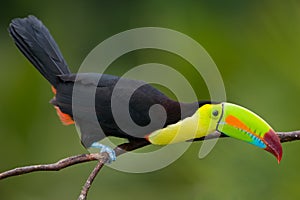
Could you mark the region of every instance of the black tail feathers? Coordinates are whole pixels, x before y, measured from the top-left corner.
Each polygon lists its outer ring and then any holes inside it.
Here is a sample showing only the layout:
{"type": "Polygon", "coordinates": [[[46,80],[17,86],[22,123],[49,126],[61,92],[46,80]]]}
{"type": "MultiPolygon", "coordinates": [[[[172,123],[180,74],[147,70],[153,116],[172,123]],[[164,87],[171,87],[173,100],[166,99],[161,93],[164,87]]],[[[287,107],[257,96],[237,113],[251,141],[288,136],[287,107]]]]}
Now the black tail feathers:
{"type": "Polygon", "coordinates": [[[34,16],[29,16],[23,19],[19,18],[13,19],[9,27],[10,34],[14,41],[16,45],[21,51],[30,61],[41,74],[56,88],[57,82],[57,75],[68,74],[70,73],[70,71],[59,49],[59,48],[46,27],[43,24],[43,23],[34,16]]]}

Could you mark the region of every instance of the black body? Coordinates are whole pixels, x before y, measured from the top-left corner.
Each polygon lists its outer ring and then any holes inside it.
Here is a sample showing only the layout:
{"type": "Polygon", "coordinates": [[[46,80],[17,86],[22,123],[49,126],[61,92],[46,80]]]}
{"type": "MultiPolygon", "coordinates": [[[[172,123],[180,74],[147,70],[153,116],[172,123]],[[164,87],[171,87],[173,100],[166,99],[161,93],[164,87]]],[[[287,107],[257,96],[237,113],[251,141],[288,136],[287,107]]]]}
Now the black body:
{"type": "Polygon", "coordinates": [[[125,79],[115,76],[104,74],[71,74],[63,57],[57,45],[47,29],[34,15],[23,19],[14,19],[10,25],[9,31],[17,46],[36,68],[51,84],[56,90],[56,95],[51,101],[52,104],[59,107],[62,112],[69,115],[74,119],[76,124],[80,129],[82,142],[85,147],[89,147],[93,142],[98,141],[106,136],[112,136],[126,138],[130,141],[143,140],[146,135],[158,129],[177,122],[183,118],[190,116],[202,105],[211,102],[200,102],[188,104],[184,104],[170,99],[162,93],[150,85],[142,81],[125,79]],[[138,129],[130,124],[126,127],[127,123],[123,124],[122,128],[119,127],[119,121],[127,122],[129,115],[117,114],[118,122],[116,122],[115,117],[112,112],[112,93],[116,91],[116,95],[113,96],[116,107],[116,111],[128,106],[126,98],[136,86],[137,88],[130,97],[129,106],[129,110],[130,116],[136,125],[141,126],[138,129]],[[164,112],[154,110],[151,120],[149,114],[150,107],[158,103],[164,108],[164,112]],[[95,107],[91,106],[91,99],[88,99],[89,94],[95,90],[95,98],[95,107]],[[76,80],[76,91],[81,95],[74,99],[73,91],[76,80]],[[92,120],[92,112],[96,112],[97,121],[92,120]],[[76,114],[74,117],[74,104],[76,107],[76,114]],[[119,80],[122,84],[116,86],[119,80]],[[101,80],[95,82],[96,78],[101,80]],[[101,127],[99,130],[99,123],[101,127]]]}

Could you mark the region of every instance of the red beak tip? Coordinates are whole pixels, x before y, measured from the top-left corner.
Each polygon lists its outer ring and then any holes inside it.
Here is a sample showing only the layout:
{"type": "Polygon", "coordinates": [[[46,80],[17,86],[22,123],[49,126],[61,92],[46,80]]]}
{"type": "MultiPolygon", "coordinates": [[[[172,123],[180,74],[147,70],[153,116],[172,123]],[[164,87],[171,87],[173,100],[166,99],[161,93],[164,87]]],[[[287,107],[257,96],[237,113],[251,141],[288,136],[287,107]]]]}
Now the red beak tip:
{"type": "Polygon", "coordinates": [[[271,129],[264,135],[264,140],[267,146],[267,148],[265,150],[269,151],[271,153],[277,158],[278,164],[280,163],[282,156],[282,147],[280,141],[280,139],[276,133],[271,129]]]}
{"type": "Polygon", "coordinates": [[[277,159],[279,165],[282,158],[282,154],[277,157],[277,159]]]}

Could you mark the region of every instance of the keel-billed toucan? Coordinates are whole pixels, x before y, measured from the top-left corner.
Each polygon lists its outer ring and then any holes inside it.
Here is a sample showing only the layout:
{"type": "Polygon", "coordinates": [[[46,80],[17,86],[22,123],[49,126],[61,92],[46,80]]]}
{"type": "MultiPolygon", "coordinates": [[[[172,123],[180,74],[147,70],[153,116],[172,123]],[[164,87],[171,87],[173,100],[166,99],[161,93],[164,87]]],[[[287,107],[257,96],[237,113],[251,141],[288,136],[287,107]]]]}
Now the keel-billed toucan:
{"type": "MultiPolygon", "coordinates": [[[[280,161],[282,156],[282,148],[279,138],[270,126],[262,119],[252,112],[240,106],[229,103],[214,103],[207,101],[201,101],[194,103],[181,103],[171,99],[150,85],[142,81],[135,80],[131,80],[107,74],[85,73],[81,74],[72,74],[69,69],[57,45],[47,29],[35,16],[30,16],[22,19],[19,18],[12,20],[9,29],[10,34],[17,46],[35,67],[51,84],[55,95],[51,102],[54,105],[61,120],[65,124],[75,124],[80,130],[82,143],[86,148],[95,147],[100,147],[111,154],[111,159],[115,159],[113,151],[105,146],[97,143],[106,136],[113,136],[128,139],[129,143],[133,143],[139,141],[143,141],[147,144],[164,145],[196,139],[217,131],[226,135],[240,140],[245,141],[270,152],[280,161]],[[115,87],[119,81],[123,82],[117,86],[118,93],[116,101],[116,105],[122,107],[129,106],[129,112],[130,116],[123,116],[127,118],[130,117],[137,126],[145,127],[150,123],[152,123],[149,112],[151,106],[158,104],[164,108],[166,117],[161,119],[165,122],[158,124],[159,120],[154,120],[154,125],[148,128],[142,129],[138,133],[131,127],[121,128],[115,119],[116,115],[112,112],[111,100],[115,87]],[[75,81],[83,95],[91,86],[95,87],[95,99],[94,108],[89,104],[78,105],[77,112],[80,116],[74,117],[74,107],[72,107],[73,95],[73,90],[75,81]],[[129,104],[123,97],[131,91],[130,85],[141,85],[134,92],[130,98],[129,104]],[[89,115],[90,110],[95,111],[97,118],[97,123],[90,120],[89,115]],[[96,83],[93,81],[96,75],[101,79],[96,83]],[[98,134],[99,125],[105,134],[98,134]]],[[[122,116],[116,116],[122,121],[122,116]]]]}

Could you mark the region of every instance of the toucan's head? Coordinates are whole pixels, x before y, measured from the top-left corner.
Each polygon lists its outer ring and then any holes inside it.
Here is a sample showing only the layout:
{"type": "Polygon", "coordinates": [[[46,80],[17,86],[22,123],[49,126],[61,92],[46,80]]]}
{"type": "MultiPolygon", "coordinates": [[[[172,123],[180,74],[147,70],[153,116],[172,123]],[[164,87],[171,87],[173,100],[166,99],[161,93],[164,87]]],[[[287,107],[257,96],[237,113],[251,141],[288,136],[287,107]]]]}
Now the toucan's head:
{"type": "Polygon", "coordinates": [[[270,152],[277,158],[278,162],[280,162],[282,155],[282,147],[279,138],[271,127],[264,120],[254,113],[245,108],[234,104],[228,103],[223,103],[219,104],[210,104],[210,110],[212,119],[213,118],[212,122],[217,131],[234,138],[247,142],[270,152]]]}

